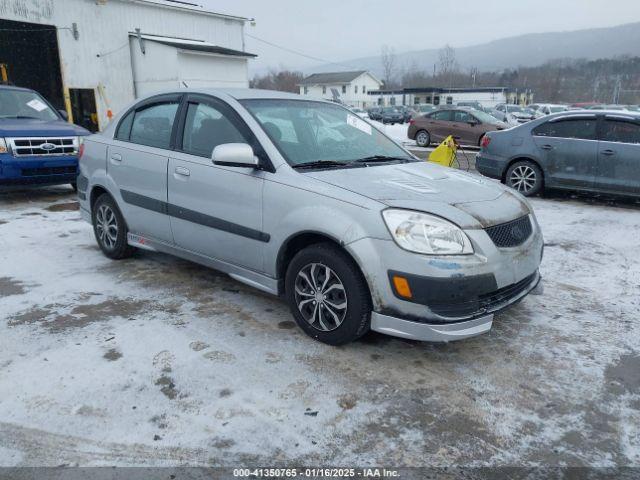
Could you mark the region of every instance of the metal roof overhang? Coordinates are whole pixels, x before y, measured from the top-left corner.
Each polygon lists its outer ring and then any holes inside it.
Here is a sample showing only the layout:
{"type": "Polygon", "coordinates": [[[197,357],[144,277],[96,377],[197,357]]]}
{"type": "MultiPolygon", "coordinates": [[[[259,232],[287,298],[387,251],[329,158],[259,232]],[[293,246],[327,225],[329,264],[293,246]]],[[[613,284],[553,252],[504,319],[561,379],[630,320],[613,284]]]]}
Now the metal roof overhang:
{"type": "Polygon", "coordinates": [[[250,53],[227,48],[218,46],[204,41],[163,36],[146,34],[139,35],[135,32],[129,32],[130,37],[139,38],[143,40],[162,44],[184,50],[230,56],[250,58],[254,58],[258,55],[250,53]]]}

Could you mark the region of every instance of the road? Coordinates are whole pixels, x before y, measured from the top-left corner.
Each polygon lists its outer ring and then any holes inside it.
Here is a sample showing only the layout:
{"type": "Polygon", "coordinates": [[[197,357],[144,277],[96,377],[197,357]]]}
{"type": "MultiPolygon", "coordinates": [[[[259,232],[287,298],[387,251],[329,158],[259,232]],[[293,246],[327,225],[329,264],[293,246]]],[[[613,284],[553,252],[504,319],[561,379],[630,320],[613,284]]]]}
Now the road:
{"type": "Polygon", "coordinates": [[[0,465],[156,465],[351,465],[521,465],[640,466],[640,258],[637,254],[640,208],[560,195],[532,201],[545,235],[544,296],[532,296],[497,317],[494,329],[487,335],[453,344],[425,344],[371,334],[351,345],[336,348],[316,343],[298,331],[283,301],[258,292],[220,273],[161,254],[141,252],[134,258],[116,263],[105,258],[96,246],[91,227],[80,220],[71,190],[62,187],[10,193],[0,199],[0,465]]]}

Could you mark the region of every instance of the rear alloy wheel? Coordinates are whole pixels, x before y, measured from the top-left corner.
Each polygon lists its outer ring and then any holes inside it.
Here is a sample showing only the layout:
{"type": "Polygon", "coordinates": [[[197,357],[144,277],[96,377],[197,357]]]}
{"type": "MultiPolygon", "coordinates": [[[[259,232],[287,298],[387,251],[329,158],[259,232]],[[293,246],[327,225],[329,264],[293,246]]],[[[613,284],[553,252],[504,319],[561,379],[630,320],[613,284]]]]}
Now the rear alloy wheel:
{"type": "Polygon", "coordinates": [[[415,141],[416,139],[416,144],[420,147],[427,147],[429,146],[431,142],[430,135],[426,130],[421,130],[416,134],[415,141]]]}
{"type": "Polygon", "coordinates": [[[525,196],[531,196],[535,195],[541,191],[543,184],[543,177],[542,172],[538,166],[532,162],[528,161],[520,161],[513,164],[508,170],[506,176],[506,184],[520,193],[525,196]]]}
{"type": "Polygon", "coordinates": [[[127,238],[128,230],[123,217],[114,200],[107,194],[102,194],[96,201],[92,210],[92,219],[94,228],[94,232],[98,245],[106,256],[112,259],[122,259],[130,257],[134,253],[135,248],[127,244],[127,238]]]}
{"type": "Polygon", "coordinates": [[[369,291],[363,276],[355,262],[340,248],[329,243],[322,243],[307,247],[296,254],[288,266],[285,280],[286,296],[292,313],[301,329],[311,337],[329,345],[342,345],[355,340],[369,331],[372,306],[369,291]]]}

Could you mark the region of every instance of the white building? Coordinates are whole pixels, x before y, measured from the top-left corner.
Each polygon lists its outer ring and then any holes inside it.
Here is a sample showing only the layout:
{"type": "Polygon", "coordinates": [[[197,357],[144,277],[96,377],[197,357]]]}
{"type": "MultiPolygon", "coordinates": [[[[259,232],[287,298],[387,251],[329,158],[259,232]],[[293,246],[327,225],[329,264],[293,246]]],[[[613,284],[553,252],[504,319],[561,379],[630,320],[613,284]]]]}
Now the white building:
{"type": "Polygon", "coordinates": [[[339,100],[345,104],[357,107],[364,108],[372,105],[372,101],[376,101],[367,94],[371,91],[380,89],[383,83],[370,73],[366,71],[354,71],[352,72],[334,72],[313,74],[307,77],[299,84],[300,90],[300,94],[316,99],[339,100]]]}
{"type": "Polygon", "coordinates": [[[453,105],[463,102],[477,102],[483,107],[492,108],[499,103],[527,105],[533,102],[533,93],[529,90],[518,91],[503,87],[444,88],[436,87],[426,87],[422,88],[409,88],[398,90],[385,90],[371,91],[367,94],[372,98],[370,103],[383,106],[396,105],[415,105],[420,104],[453,105]]]}
{"type": "Polygon", "coordinates": [[[248,60],[254,56],[244,50],[244,28],[247,18],[209,11],[187,1],[160,0],[0,0],[0,62],[5,64],[12,84],[36,89],[58,108],[66,110],[74,122],[95,130],[105,126],[111,116],[137,97],[161,89],[189,87],[248,87],[248,60]]]}

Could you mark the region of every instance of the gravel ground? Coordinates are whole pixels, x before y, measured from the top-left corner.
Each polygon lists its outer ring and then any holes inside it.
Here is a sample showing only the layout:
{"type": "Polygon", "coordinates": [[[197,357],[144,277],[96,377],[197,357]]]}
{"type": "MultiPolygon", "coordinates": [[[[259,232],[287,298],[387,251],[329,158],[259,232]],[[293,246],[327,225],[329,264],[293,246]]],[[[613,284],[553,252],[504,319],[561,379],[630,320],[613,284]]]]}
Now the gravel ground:
{"type": "Polygon", "coordinates": [[[7,194],[0,198],[0,466],[61,465],[270,465],[294,462],[299,465],[523,465],[640,466],[640,258],[637,253],[640,230],[640,208],[561,196],[533,200],[547,243],[543,267],[545,295],[533,296],[499,315],[490,334],[453,344],[424,344],[371,334],[351,345],[336,349],[314,342],[296,328],[285,304],[216,272],[166,255],[141,252],[131,260],[116,262],[106,259],[96,246],[90,225],[81,222],[72,192],[62,187],[7,194]]]}

